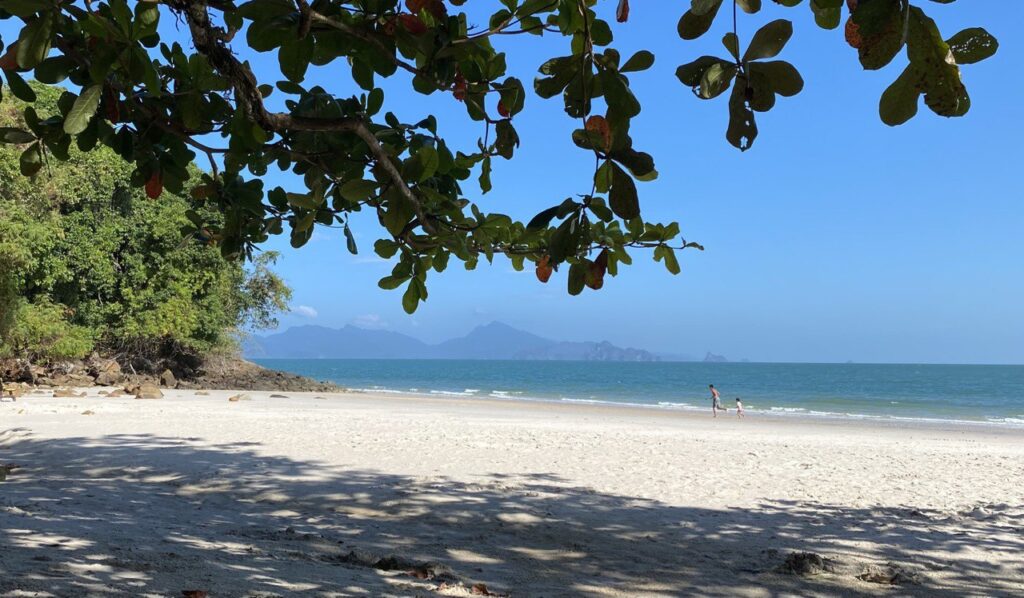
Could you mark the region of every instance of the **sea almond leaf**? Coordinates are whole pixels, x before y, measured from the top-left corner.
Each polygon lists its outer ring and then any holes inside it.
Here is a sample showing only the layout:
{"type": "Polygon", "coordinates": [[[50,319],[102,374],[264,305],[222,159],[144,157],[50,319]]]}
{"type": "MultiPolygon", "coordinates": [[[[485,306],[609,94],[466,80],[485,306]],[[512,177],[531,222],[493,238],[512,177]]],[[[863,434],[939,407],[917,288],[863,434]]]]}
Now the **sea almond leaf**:
{"type": "Polygon", "coordinates": [[[153,199],[159,198],[162,193],[163,189],[162,176],[160,171],[155,171],[146,182],[145,187],[145,191],[148,198],[153,199]]]}
{"type": "Polygon", "coordinates": [[[63,128],[66,134],[75,135],[82,133],[87,127],[90,121],[96,112],[101,98],[103,86],[100,84],[94,84],[85,88],[75,101],[65,118],[63,128]]]}

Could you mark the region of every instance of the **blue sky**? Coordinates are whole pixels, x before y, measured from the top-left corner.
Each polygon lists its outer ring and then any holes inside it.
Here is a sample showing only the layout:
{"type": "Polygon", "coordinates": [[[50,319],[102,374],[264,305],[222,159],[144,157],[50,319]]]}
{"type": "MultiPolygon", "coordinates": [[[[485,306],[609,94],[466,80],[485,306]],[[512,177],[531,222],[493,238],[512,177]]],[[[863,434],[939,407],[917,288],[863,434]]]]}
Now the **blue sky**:
{"type": "MultiPolygon", "coordinates": [[[[564,271],[542,286],[530,272],[516,274],[505,259],[468,273],[456,266],[429,281],[430,298],[413,317],[402,312],[399,292],[381,291],[375,284],[391,267],[371,253],[380,228],[368,218],[353,219],[361,254],[349,256],[339,230],[320,230],[308,246],[296,251],[283,238],[267,246],[283,253],[277,269],[294,290],[294,312],[281,318],[283,327],[306,324],[382,326],[432,341],[462,334],[493,319],[563,340],[602,340],[664,352],[703,355],[705,351],[762,361],[811,361],[1024,363],[1024,197],[1018,184],[1024,128],[1019,111],[1024,83],[1015,73],[1024,61],[1024,2],[990,0],[946,5],[922,2],[947,37],[967,26],[983,26],[1000,39],[1001,49],[993,59],[963,68],[974,106],[965,119],[943,119],[923,107],[915,119],[899,128],[887,128],[877,117],[878,95],[903,69],[903,56],[881,71],[863,72],[841,32],[815,28],[806,4],[789,10],[767,2],[761,15],[740,17],[740,38],[747,41],[758,25],[780,16],[793,20],[796,33],[780,57],[796,64],[807,84],[800,96],[781,99],[771,113],[758,115],[760,135],[752,150],[742,154],[725,142],[726,98],[702,103],[674,78],[675,67],[702,54],[725,54],[718,40],[728,27],[724,14],[704,40],[683,42],[674,31],[685,2],[634,2],[629,24],[613,26],[616,47],[625,55],[645,47],[658,57],[653,69],[630,77],[644,108],[630,130],[637,147],[653,154],[661,177],[639,186],[646,219],[679,221],[685,238],[703,243],[707,251],[680,253],[682,273],[674,277],[637,250],[634,264],[596,292],[567,296],[564,271]]],[[[523,144],[515,160],[495,163],[494,190],[480,200],[484,208],[524,219],[586,188],[593,157],[573,146],[568,134],[577,125],[563,114],[559,100],[530,97],[516,124],[523,144]]],[[[470,147],[481,132],[449,96],[422,96],[408,89],[400,75],[386,86],[385,108],[409,123],[434,112],[451,146],[470,147]]],[[[499,38],[512,73],[528,83],[546,58],[567,53],[565,39],[499,38]]],[[[344,65],[311,69],[307,79],[342,95],[354,90],[344,65]]],[[[248,55],[264,78],[276,74],[275,55],[248,55]]],[[[286,175],[272,175],[267,186],[290,183],[286,175]]],[[[479,199],[479,191],[467,184],[466,195],[479,199]]],[[[9,40],[11,22],[0,29],[9,40]]],[[[488,7],[498,2],[468,3],[488,7]]]]}

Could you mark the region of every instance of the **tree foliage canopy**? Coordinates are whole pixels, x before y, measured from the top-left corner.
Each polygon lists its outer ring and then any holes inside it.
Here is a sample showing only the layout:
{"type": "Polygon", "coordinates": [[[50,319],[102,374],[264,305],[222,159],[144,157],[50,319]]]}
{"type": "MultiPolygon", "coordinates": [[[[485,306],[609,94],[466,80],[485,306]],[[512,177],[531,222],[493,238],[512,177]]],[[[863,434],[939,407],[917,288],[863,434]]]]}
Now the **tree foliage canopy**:
{"type": "MultiPolygon", "coordinates": [[[[35,176],[47,158],[66,159],[73,141],[83,152],[104,144],[134,166],[131,182],[152,197],[183,192],[196,154],[209,158],[209,170],[192,189],[192,196],[224,217],[209,221],[200,211],[189,212],[191,230],[229,256],[251,256],[254,246],[287,231],[295,248],[307,243],[317,225],[344,228],[350,252],[358,251],[347,217],[360,209],[375,212],[383,231],[373,250],[396,265],[379,286],[389,289],[404,287],[403,306],[411,313],[427,296],[427,272],[445,270],[452,255],[472,269],[480,259],[504,253],[518,270],[531,261],[542,283],[557,269],[567,265],[569,293],[601,288],[605,277],[631,261],[627,248],[645,247],[674,274],[679,271],[676,250],[701,247],[681,238],[678,224],[647,223],[641,215],[637,184],[657,177],[653,156],[633,146],[629,126],[642,108],[629,86],[629,74],[649,68],[656,57],[645,49],[626,58],[613,48],[613,26],[595,13],[597,0],[499,0],[486,26],[471,27],[459,0],[169,0],[125,1],[4,0],[0,18],[18,18],[25,24],[0,61],[11,92],[30,104],[36,95],[23,79],[25,72],[46,83],[70,82],[55,115],[43,119],[30,105],[25,111],[26,130],[5,130],[2,140],[21,147],[21,172],[35,176]],[[467,181],[475,176],[480,193],[488,193],[493,161],[512,159],[519,146],[515,117],[526,107],[529,86],[539,98],[561,98],[567,117],[579,123],[571,137],[580,150],[594,154],[595,169],[581,178],[580,193],[550,206],[524,224],[504,214],[484,213],[468,196],[467,181]],[[432,114],[407,124],[391,113],[381,114],[384,93],[377,82],[398,73],[407,75],[415,92],[450,94],[482,128],[481,142],[474,148],[450,148],[432,114]],[[542,63],[531,86],[507,74],[505,55],[494,46],[501,35],[557,35],[566,38],[565,53],[542,63]],[[302,84],[309,69],[348,67],[358,89],[326,89],[302,84]],[[240,44],[277,59],[281,76],[261,81],[233,49],[240,44]],[[189,47],[160,38],[159,21],[170,16],[179,20],[190,37],[189,47]],[[297,187],[265,189],[260,177],[273,169],[295,173],[297,187]]],[[[902,0],[773,0],[765,11],[810,6],[795,16],[826,28],[839,28],[845,15],[845,37],[865,69],[880,69],[905,51],[908,66],[880,98],[881,121],[895,126],[915,116],[922,96],[928,108],[942,116],[964,116],[971,104],[959,68],[993,55],[998,42],[984,30],[976,27],[945,37],[922,7],[902,0]]],[[[756,114],[801,91],[804,81],[792,63],[777,59],[794,31],[791,20],[772,20],[746,41],[737,36],[737,14],[762,11],[762,0],[693,0],[677,24],[680,38],[690,41],[731,20],[721,56],[702,56],[677,68],[677,79],[704,101],[728,93],[726,139],[744,151],[757,139],[756,114]]],[[[615,0],[617,26],[628,26],[630,0],[615,0]]]]}
{"type": "MultiPolygon", "coordinates": [[[[188,197],[166,191],[157,203],[130,186],[132,168],[107,147],[84,153],[71,147],[65,163],[33,182],[19,174],[19,152],[10,146],[0,146],[0,299],[0,357],[27,357],[35,361],[82,357],[96,348],[107,354],[125,353],[141,358],[174,357],[174,352],[201,353],[230,342],[230,333],[237,327],[270,325],[274,312],[287,306],[288,288],[266,268],[273,255],[264,253],[246,270],[239,261],[226,261],[213,246],[182,240],[181,228],[189,223],[186,215],[192,202],[188,197]]],[[[36,108],[44,119],[56,114],[60,90],[32,84],[36,108]]],[[[7,100],[0,109],[0,130],[17,130],[24,107],[7,100]]],[[[216,222],[220,214],[207,208],[201,213],[216,222]]]]}

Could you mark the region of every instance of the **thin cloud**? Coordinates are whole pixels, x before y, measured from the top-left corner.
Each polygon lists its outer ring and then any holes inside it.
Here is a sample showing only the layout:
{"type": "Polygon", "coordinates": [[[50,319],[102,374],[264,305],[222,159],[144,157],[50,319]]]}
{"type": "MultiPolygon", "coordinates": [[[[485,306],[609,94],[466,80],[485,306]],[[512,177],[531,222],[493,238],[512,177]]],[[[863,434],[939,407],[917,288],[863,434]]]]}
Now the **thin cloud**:
{"type": "Polygon", "coordinates": [[[291,310],[297,315],[307,318],[313,319],[319,316],[317,310],[312,307],[305,305],[300,305],[291,310]]]}
{"type": "Polygon", "coordinates": [[[389,328],[390,323],[377,314],[364,314],[355,317],[351,320],[351,324],[355,327],[372,330],[377,330],[389,328]]]}

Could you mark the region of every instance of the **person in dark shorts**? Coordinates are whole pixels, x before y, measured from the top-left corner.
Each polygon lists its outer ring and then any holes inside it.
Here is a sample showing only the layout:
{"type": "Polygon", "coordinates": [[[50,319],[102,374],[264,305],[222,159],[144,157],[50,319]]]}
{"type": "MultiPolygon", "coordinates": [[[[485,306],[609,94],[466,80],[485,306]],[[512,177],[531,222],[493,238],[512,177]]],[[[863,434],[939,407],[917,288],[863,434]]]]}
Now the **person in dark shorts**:
{"type": "Polygon", "coordinates": [[[727,411],[721,404],[719,391],[715,388],[713,384],[709,384],[709,388],[711,392],[712,406],[713,416],[717,418],[717,410],[727,411]]]}

